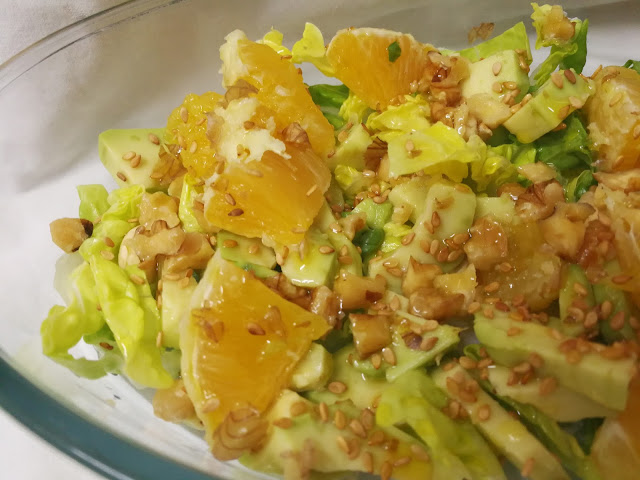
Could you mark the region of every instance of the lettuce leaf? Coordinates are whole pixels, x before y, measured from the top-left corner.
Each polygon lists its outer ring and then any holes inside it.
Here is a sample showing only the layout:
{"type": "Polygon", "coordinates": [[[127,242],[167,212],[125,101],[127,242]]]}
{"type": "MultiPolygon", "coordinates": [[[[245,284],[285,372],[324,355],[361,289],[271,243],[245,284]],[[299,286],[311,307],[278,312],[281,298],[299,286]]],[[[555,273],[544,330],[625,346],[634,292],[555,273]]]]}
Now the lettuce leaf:
{"type": "Polygon", "coordinates": [[[590,188],[598,183],[595,179],[591,170],[585,170],[568,182],[565,188],[565,194],[568,202],[577,202],[590,188]]]}
{"type": "Polygon", "coordinates": [[[623,67],[628,68],[634,70],[640,74],[640,61],[636,61],[629,59],[623,66],[623,67]]]}
{"type": "Polygon", "coordinates": [[[360,171],[353,167],[345,165],[336,165],[334,172],[334,177],[337,183],[346,195],[346,196],[351,198],[360,192],[367,189],[373,182],[372,177],[367,177],[360,171]]]}
{"type": "Polygon", "coordinates": [[[309,92],[313,101],[320,109],[327,120],[337,129],[342,128],[346,122],[344,118],[340,115],[340,111],[344,103],[349,96],[349,89],[344,85],[338,85],[319,84],[309,86],[309,92]]]}
{"type": "Polygon", "coordinates": [[[79,217],[94,222],[104,214],[109,207],[108,198],[108,193],[106,189],[103,185],[82,185],[77,187],[77,191],[80,199],[79,213],[79,217]]]}
{"type": "Polygon", "coordinates": [[[549,132],[534,142],[537,150],[537,160],[551,165],[561,172],[577,168],[583,169],[587,168],[591,165],[592,155],[588,145],[590,144],[587,130],[578,115],[574,113],[565,119],[566,128],[562,130],[549,132]]]}
{"type": "Polygon", "coordinates": [[[204,232],[204,230],[199,223],[193,209],[194,201],[198,195],[202,193],[202,187],[196,187],[197,181],[188,174],[184,175],[178,211],[178,216],[182,224],[183,229],[187,232],[204,232]]]}
{"type": "Polygon", "coordinates": [[[268,46],[282,56],[288,57],[292,55],[291,51],[287,47],[283,46],[283,34],[279,31],[272,28],[262,39],[257,41],[257,43],[263,44],[268,46]]]}
{"type": "Polygon", "coordinates": [[[380,248],[383,253],[389,253],[395,250],[401,246],[402,239],[412,231],[412,226],[390,222],[383,226],[383,230],[385,233],[384,240],[380,248]]]}
{"type": "Polygon", "coordinates": [[[563,69],[573,68],[577,73],[581,73],[586,62],[587,50],[587,44],[588,20],[582,21],[578,19],[572,20],[575,30],[573,37],[569,40],[565,40],[554,35],[545,34],[545,27],[552,22],[556,22],[556,18],[552,13],[553,9],[561,7],[546,5],[540,6],[536,3],[531,3],[534,11],[531,17],[537,33],[536,49],[543,47],[551,47],[549,56],[538,67],[533,74],[534,87],[538,88],[547,81],[551,74],[559,67],[563,69]]]}
{"type": "Polygon", "coordinates": [[[479,160],[481,156],[476,149],[470,148],[461,136],[452,128],[439,122],[429,127],[418,131],[408,132],[393,130],[378,133],[378,137],[388,143],[389,167],[389,173],[391,177],[396,177],[417,172],[422,170],[429,174],[444,174],[457,183],[461,181],[468,175],[467,164],[479,160]],[[406,146],[410,143],[413,147],[410,152],[406,146]]]}
{"type": "Polygon", "coordinates": [[[520,22],[515,25],[501,34],[480,44],[461,50],[457,52],[460,56],[464,57],[473,62],[490,56],[496,53],[506,50],[525,50],[528,64],[532,63],[532,57],[526,28],[523,22],[520,22]]]}
{"type": "Polygon", "coordinates": [[[336,165],[346,165],[361,171],[365,169],[365,155],[367,148],[371,145],[373,141],[367,130],[361,124],[357,124],[350,129],[347,137],[336,149],[335,155],[328,160],[328,164],[332,167],[336,165]]]}
{"type": "Polygon", "coordinates": [[[368,118],[366,124],[367,128],[374,131],[382,131],[393,130],[405,132],[424,130],[431,126],[431,122],[428,119],[430,115],[429,105],[425,97],[421,95],[412,96],[407,94],[405,97],[405,103],[395,106],[390,106],[384,111],[380,113],[372,113],[368,118]]]}
{"type": "Polygon", "coordinates": [[[357,95],[350,91],[347,99],[342,104],[339,111],[339,115],[345,122],[349,122],[356,124],[365,122],[368,118],[369,114],[373,112],[364,101],[360,99],[357,95]]]}
{"type": "Polygon", "coordinates": [[[318,27],[311,23],[307,22],[301,39],[293,45],[292,52],[292,62],[297,64],[307,62],[313,64],[320,72],[329,77],[334,77],[336,73],[326,57],[326,48],[322,33],[318,27]]]}
{"type": "Polygon", "coordinates": [[[130,379],[139,384],[154,388],[168,388],[174,381],[162,365],[161,350],[156,344],[157,337],[161,329],[160,315],[148,283],[138,284],[131,280],[131,274],[145,279],[144,273],[134,265],[122,270],[117,264],[98,255],[93,255],[89,261],[90,268],[94,277],[98,301],[101,307],[106,322],[113,334],[118,347],[124,358],[124,371],[130,379]]]}

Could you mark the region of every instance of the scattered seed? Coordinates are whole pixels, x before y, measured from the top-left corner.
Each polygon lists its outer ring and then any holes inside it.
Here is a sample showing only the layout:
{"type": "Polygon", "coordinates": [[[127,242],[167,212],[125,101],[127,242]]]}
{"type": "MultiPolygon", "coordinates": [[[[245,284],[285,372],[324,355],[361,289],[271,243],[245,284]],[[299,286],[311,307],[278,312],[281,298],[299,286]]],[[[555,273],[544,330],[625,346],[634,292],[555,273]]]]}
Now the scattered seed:
{"type": "Polygon", "coordinates": [[[367,437],[367,433],[364,427],[360,421],[360,420],[356,419],[352,419],[349,423],[349,427],[352,432],[357,436],[361,438],[366,439],[367,437]]]}
{"type": "Polygon", "coordinates": [[[329,382],[328,389],[329,391],[335,394],[340,394],[344,393],[347,389],[347,385],[342,382],[338,381],[334,381],[330,383],[329,382]]]}
{"type": "Polygon", "coordinates": [[[625,324],[625,315],[624,311],[618,311],[610,320],[610,327],[614,330],[619,330],[623,328],[625,324]]]}
{"type": "Polygon", "coordinates": [[[524,463],[522,468],[520,472],[521,476],[525,478],[530,476],[533,471],[535,464],[535,459],[533,458],[528,458],[524,463]]]}
{"type": "Polygon", "coordinates": [[[265,335],[265,331],[261,326],[256,323],[252,322],[249,322],[246,327],[248,331],[251,335],[255,335],[260,336],[265,335]]]}
{"type": "Polygon", "coordinates": [[[336,436],[336,441],[338,446],[344,453],[349,454],[351,449],[348,443],[345,438],[341,435],[336,436]]]}
{"type": "Polygon", "coordinates": [[[308,406],[305,402],[301,401],[300,401],[293,403],[290,407],[290,413],[292,417],[296,417],[301,415],[307,412],[308,410],[308,406]]]}
{"type": "Polygon", "coordinates": [[[115,257],[114,253],[108,250],[102,250],[100,253],[103,258],[107,260],[113,260],[115,257]]]}
{"type": "Polygon", "coordinates": [[[363,470],[367,473],[372,474],[374,470],[373,459],[371,452],[364,452],[362,456],[363,468],[363,470]]]}
{"type": "Polygon", "coordinates": [[[337,429],[343,430],[346,426],[346,417],[344,413],[340,410],[336,410],[335,414],[334,415],[334,423],[337,429]]]}
{"type": "Polygon", "coordinates": [[[503,89],[503,87],[501,83],[499,82],[494,82],[492,85],[492,90],[497,93],[502,93],[503,89]]]}
{"type": "Polygon", "coordinates": [[[543,396],[551,394],[557,387],[557,380],[553,377],[545,377],[540,381],[539,388],[539,394],[543,396]]]}
{"type": "Polygon", "coordinates": [[[563,84],[564,82],[562,76],[559,72],[555,72],[551,75],[551,79],[554,85],[558,88],[563,88],[563,84]]]}
{"type": "Polygon", "coordinates": [[[154,144],[157,145],[161,144],[160,143],[160,140],[158,136],[152,133],[149,133],[148,136],[149,141],[154,144]]]}
{"type": "Polygon", "coordinates": [[[484,404],[480,406],[479,405],[477,412],[477,416],[480,421],[485,421],[489,419],[491,415],[491,409],[489,405],[485,404],[484,404]]]}
{"type": "Polygon", "coordinates": [[[119,171],[118,171],[116,175],[121,181],[126,182],[127,180],[127,178],[123,172],[119,171]]]}
{"type": "Polygon", "coordinates": [[[499,282],[495,281],[490,283],[484,287],[484,291],[488,293],[492,293],[497,291],[498,289],[499,291],[500,286],[499,282]]]}
{"type": "Polygon", "coordinates": [[[544,360],[538,353],[534,352],[533,352],[529,355],[528,360],[528,362],[535,368],[541,368],[544,364],[544,360]]]}
{"type": "Polygon", "coordinates": [[[382,361],[382,357],[378,353],[374,353],[370,358],[370,361],[373,367],[377,370],[381,367],[382,361]]]}
{"type": "Polygon", "coordinates": [[[591,328],[595,326],[597,324],[598,320],[598,316],[596,312],[595,311],[591,311],[586,314],[583,324],[585,328],[591,328]]]}
{"type": "Polygon", "coordinates": [[[581,100],[578,98],[574,96],[570,96],[569,99],[568,99],[571,106],[576,109],[580,109],[581,108],[583,104],[581,100]]]}
{"type": "Polygon", "coordinates": [[[320,418],[323,423],[327,422],[329,418],[329,410],[327,405],[325,402],[321,402],[318,407],[320,418]]]}
{"type": "Polygon", "coordinates": [[[561,119],[563,119],[567,117],[569,113],[570,109],[570,105],[564,105],[558,112],[558,117],[561,119]]]}
{"type": "Polygon", "coordinates": [[[467,310],[469,314],[473,314],[480,310],[481,306],[482,305],[478,302],[474,301],[469,306],[467,310]]]}
{"type": "Polygon", "coordinates": [[[474,369],[477,367],[477,362],[466,356],[462,356],[459,358],[459,362],[462,367],[467,370],[474,369]]]}
{"type": "Polygon", "coordinates": [[[399,458],[393,462],[393,466],[396,467],[400,467],[406,465],[411,462],[411,457],[407,456],[406,456],[399,458]]]}
{"type": "Polygon", "coordinates": [[[410,233],[404,236],[401,241],[402,245],[407,246],[405,245],[409,245],[412,242],[415,237],[415,233],[414,232],[410,232],[410,233]]]}
{"type": "Polygon", "coordinates": [[[616,284],[624,284],[630,281],[633,277],[630,275],[621,274],[615,276],[611,278],[611,281],[616,284]]]}
{"type": "Polygon", "coordinates": [[[568,70],[564,70],[564,75],[571,84],[575,84],[576,82],[576,77],[574,73],[571,70],[567,69],[568,70]]]}
{"type": "Polygon", "coordinates": [[[380,474],[381,480],[390,480],[392,475],[393,470],[393,466],[392,465],[389,461],[384,461],[380,469],[380,474]]]}
{"type": "Polygon", "coordinates": [[[204,211],[204,203],[200,201],[196,200],[193,203],[193,208],[196,210],[200,211],[204,211]]]}
{"type": "Polygon", "coordinates": [[[179,111],[180,117],[184,124],[188,122],[188,111],[186,107],[182,106],[179,111]]]}
{"type": "MultiPolygon", "coordinates": [[[[385,361],[389,364],[393,366],[395,366],[397,361],[396,356],[394,352],[391,348],[386,347],[382,349],[382,355],[385,361]]],[[[395,300],[398,297],[394,297],[395,300]]],[[[398,302],[399,304],[399,299],[398,302]]]]}
{"type": "Polygon", "coordinates": [[[318,251],[323,254],[330,254],[336,251],[335,250],[335,249],[327,245],[323,245],[318,248],[318,251]]]}
{"type": "Polygon", "coordinates": [[[277,419],[272,422],[274,426],[275,426],[282,429],[289,429],[293,424],[293,422],[291,418],[283,417],[278,419],[277,419]]]}
{"type": "Polygon", "coordinates": [[[129,151],[124,154],[123,153],[122,159],[126,161],[130,161],[131,160],[136,156],[136,152],[132,151],[129,151]]]}
{"type": "Polygon", "coordinates": [[[261,171],[253,169],[247,169],[246,172],[247,173],[253,176],[258,177],[263,177],[263,173],[261,171]]]}
{"type": "Polygon", "coordinates": [[[588,293],[588,292],[584,286],[580,283],[579,282],[575,282],[573,286],[573,288],[574,292],[580,296],[585,297],[588,293]]]}
{"type": "Polygon", "coordinates": [[[201,409],[203,413],[211,413],[218,409],[220,406],[221,402],[218,398],[213,398],[207,399],[201,409]]]}
{"type": "Polygon", "coordinates": [[[243,209],[237,208],[235,208],[228,213],[228,216],[234,217],[243,215],[244,212],[243,209]]]}
{"type": "Polygon", "coordinates": [[[142,155],[138,154],[131,160],[130,164],[132,168],[136,168],[140,165],[141,161],[141,156],[142,155]]]}
{"type": "Polygon", "coordinates": [[[227,239],[223,241],[223,247],[228,248],[234,248],[238,246],[238,242],[235,240],[231,239],[227,239]]]}
{"type": "Polygon", "coordinates": [[[513,371],[521,374],[529,372],[532,368],[532,365],[528,362],[525,361],[513,367],[513,371]]]}
{"type": "Polygon", "coordinates": [[[316,191],[318,187],[317,184],[315,184],[306,192],[306,196],[310,196],[316,191]]]}
{"type": "Polygon", "coordinates": [[[498,76],[500,73],[502,69],[502,63],[500,62],[495,62],[492,67],[492,71],[494,75],[494,76],[498,76]]]}
{"type": "Polygon", "coordinates": [[[422,340],[419,347],[421,351],[429,351],[433,349],[437,343],[439,339],[438,337],[426,337],[422,339],[422,340]]]}

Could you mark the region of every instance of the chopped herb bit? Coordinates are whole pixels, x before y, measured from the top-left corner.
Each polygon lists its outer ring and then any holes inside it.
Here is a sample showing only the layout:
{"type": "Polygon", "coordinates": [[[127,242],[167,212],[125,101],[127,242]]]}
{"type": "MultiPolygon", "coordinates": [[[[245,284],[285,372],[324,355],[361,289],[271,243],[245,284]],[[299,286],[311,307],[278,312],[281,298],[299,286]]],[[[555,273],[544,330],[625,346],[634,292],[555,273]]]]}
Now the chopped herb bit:
{"type": "Polygon", "coordinates": [[[388,55],[389,61],[393,63],[394,62],[399,58],[402,52],[401,53],[401,48],[398,42],[396,41],[395,41],[389,45],[387,49],[388,51],[388,55]]]}

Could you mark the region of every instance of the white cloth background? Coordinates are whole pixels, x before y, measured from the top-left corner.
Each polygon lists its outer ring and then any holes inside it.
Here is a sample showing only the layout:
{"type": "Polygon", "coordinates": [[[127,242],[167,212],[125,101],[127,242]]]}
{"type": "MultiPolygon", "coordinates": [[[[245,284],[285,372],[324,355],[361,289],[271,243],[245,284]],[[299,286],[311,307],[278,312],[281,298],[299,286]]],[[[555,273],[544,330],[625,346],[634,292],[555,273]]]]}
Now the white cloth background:
{"type": "MultiPolygon", "coordinates": [[[[36,41],[51,33],[84,17],[121,3],[124,0],[0,0],[0,64],[36,41]]],[[[30,480],[38,478],[46,478],[50,480],[98,480],[102,478],[52,447],[18,423],[4,411],[0,410],[0,465],[2,465],[2,478],[14,480],[30,480]]]]}

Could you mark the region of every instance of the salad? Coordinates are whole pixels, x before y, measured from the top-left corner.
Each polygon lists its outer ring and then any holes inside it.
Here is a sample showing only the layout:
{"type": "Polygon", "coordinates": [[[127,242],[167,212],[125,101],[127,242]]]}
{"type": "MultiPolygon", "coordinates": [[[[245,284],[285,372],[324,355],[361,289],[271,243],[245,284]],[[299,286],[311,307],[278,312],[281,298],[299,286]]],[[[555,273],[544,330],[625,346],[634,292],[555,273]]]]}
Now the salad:
{"type": "Polygon", "coordinates": [[[410,35],[368,27],[338,31],[327,45],[319,28],[307,22],[302,38],[289,49],[276,29],[255,42],[236,29],[221,47],[223,93],[190,94],[169,114],[166,127],[104,131],[99,137],[99,156],[119,187],[109,192],[103,185],[81,185],[78,217],[51,222],[52,240],[66,252],[58,264],[55,283],[66,305],[52,307],[40,330],[45,355],[87,379],[120,373],[138,387],[156,389],[152,404],[157,417],[202,430],[214,457],[294,480],[331,472],[369,472],[386,479],[506,479],[514,470],[533,480],[637,478],[640,465],[640,386],[638,376],[640,309],[640,62],[601,67],[585,75],[588,21],[568,17],[561,6],[532,4],[537,48],[548,48],[548,57],[534,68],[526,28],[522,22],[493,37],[493,24],[484,24],[470,32],[471,47],[454,51],[418,42],[410,35]],[[306,85],[299,64],[310,64],[328,78],[324,84],[306,85]],[[93,345],[96,355],[77,355],[81,345],[93,345]]]}

